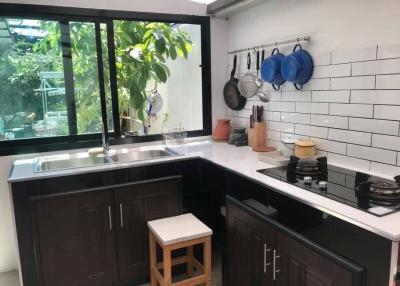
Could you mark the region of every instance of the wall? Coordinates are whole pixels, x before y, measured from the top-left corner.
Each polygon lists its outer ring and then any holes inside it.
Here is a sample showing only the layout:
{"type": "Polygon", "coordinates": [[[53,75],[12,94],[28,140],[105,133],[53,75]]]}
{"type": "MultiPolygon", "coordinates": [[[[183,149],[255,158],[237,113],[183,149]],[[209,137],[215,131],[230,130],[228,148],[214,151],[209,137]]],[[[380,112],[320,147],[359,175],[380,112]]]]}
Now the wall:
{"type": "MultiPolygon", "coordinates": [[[[400,174],[400,139],[399,135],[400,105],[400,35],[397,30],[400,25],[400,18],[396,16],[400,11],[400,1],[365,0],[325,0],[273,0],[264,4],[231,17],[229,21],[229,49],[235,49],[307,35],[311,36],[312,42],[302,45],[313,54],[315,65],[313,79],[305,86],[303,91],[295,91],[292,84],[286,83],[279,92],[273,92],[269,84],[265,84],[263,90],[271,93],[271,102],[263,104],[266,110],[265,117],[268,122],[269,145],[285,148],[280,141],[286,138],[311,138],[317,142],[321,154],[328,156],[329,161],[389,175],[400,174]]],[[[230,113],[234,125],[247,125],[252,104],[262,104],[255,96],[249,100],[244,110],[230,113]]],[[[238,73],[242,75],[245,71],[245,53],[241,53],[239,61],[240,65],[238,73]]],[[[284,54],[290,53],[293,45],[279,47],[284,54]]]]}
{"type": "MultiPolygon", "coordinates": [[[[85,1],[77,0],[37,0],[33,1],[23,0],[6,1],[0,0],[0,3],[10,3],[29,4],[52,5],[93,8],[114,9],[133,11],[188,14],[195,15],[205,15],[207,6],[186,0],[175,0],[171,1],[159,0],[132,0],[128,1],[124,0],[89,0],[85,1]]],[[[14,228],[12,224],[12,214],[8,189],[7,178],[9,174],[13,160],[18,157],[13,156],[8,157],[0,157],[0,164],[1,168],[0,173],[0,273],[10,270],[17,269],[17,257],[15,245],[14,228]]],[[[226,69],[228,59],[224,56],[227,50],[227,21],[219,19],[211,19],[212,59],[212,63],[217,62],[216,66],[213,64],[211,68],[213,87],[212,85],[212,98],[213,122],[215,122],[215,118],[226,116],[227,111],[222,98],[221,93],[223,81],[226,77],[224,72],[226,69]]]]}

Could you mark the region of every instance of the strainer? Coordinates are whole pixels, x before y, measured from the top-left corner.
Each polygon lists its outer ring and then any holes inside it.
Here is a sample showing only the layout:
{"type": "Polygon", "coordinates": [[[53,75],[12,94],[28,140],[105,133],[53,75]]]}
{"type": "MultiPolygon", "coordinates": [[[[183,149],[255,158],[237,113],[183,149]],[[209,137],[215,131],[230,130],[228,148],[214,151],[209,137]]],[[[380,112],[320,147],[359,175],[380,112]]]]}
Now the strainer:
{"type": "Polygon", "coordinates": [[[257,94],[259,88],[257,84],[257,76],[253,74],[250,72],[251,62],[251,58],[250,51],[247,55],[247,67],[248,71],[245,75],[241,77],[238,84],[238,88],[240,92],[244,97],[249,98],[257,94]]]}

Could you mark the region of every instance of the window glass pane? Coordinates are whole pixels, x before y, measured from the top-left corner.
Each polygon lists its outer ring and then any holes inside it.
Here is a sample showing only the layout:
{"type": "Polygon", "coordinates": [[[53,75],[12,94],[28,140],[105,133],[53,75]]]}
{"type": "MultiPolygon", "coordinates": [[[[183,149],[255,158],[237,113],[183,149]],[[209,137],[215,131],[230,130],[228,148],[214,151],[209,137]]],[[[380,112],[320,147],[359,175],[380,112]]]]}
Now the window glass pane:
{"type": "Polygon", "coordinates": [[[48,22],[35,20],[0,18],[0,101],[0,140],[11,140],[29,138],[65,135],[69,133],[68,125],[62,55],[60,45],[60,29],[57,22],[48,22]],[[41,40],[51,34],[51,39],[48,43],[42,44],[41,40]]]}
{"type": "MultiPolygon", "coordinates": [[[[2,87],[0,94],[0,139],[4,140],[84,134],[101,132],[101,112],[97,58],[95,24],[88,22],[68,22],[60,24],[56,21],[0,18],[0,83],[2,87]]],[[[107,95],[108,108],[112,114],[108,66],[108,51],[104,43],[103,56],[105,63],[105,87],[107,95]]],[[[106,44],[107,38],[105,33],[101,40],[106,44]]],[[[113,129],[112,119],[109,123],[109,130],[113,129]]]]}
{"type": "Polygon", "coordinates": [[[110,77],[109,62],[107,32],[107,25],[103,23],[101,24],[100,25],[101,33],[102,53],[103,65],[104,77],[104,81],[106,97],[107,118],[108,126],[108,131],[113,131],[114,129],[113,116],[112,103],[111,90],[110,77]]]}
{"type": "Polygon", "coordinates": [[[159,134],[170,128],[181,127],[187,130],[203,130],[202,105],[202,80],[201,57],[201,25],[129,21],[119,20],[114,22],[116,53],[116,59],[121,125],[122,131],[140,135],[153,134],[159,134]]]}
{"type": "MultiPolygon", "coordinates": [[[[76,107],[78,130],[78,134],[93,133],[101,132],[102,115],[101,110],[97,56],[95,23],[75,22],[70,22],[70,29],[72,52],[73,67],[76,107]]],[[[102,54],[103,61],[106,59],[108,64],[107,49],[102,54]]],[[[104,79],[109,82],[109,76],[105,72],[104,79]]]]}

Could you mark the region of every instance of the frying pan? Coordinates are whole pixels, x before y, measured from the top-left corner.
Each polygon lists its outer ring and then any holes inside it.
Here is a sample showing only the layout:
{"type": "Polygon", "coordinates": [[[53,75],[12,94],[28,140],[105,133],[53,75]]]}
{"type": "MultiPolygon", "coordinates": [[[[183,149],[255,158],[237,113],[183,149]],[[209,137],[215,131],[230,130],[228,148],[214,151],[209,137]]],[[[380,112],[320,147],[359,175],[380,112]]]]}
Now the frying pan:
{"type": "Polygon", "coordinates": [[[244,107],[246,103],[247,99],[239,93],[238,84],[239,80],[235,77],[237,61],[237,55],[235,55],[233,61],[233,67],[229,81],[227,81],[224,87],[223,92],[225,102],[230,109],[235,110],[242,110],[244,107]]]}

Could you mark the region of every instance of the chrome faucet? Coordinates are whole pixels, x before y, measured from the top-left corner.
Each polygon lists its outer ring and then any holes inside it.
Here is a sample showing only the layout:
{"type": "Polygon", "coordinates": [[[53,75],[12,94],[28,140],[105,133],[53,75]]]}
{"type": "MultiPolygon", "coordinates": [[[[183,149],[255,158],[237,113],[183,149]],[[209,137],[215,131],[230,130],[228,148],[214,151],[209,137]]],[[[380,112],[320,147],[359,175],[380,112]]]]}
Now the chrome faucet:
{"type": "Polygon", "coordinates": [[[108,140],[108,137],[106,133],[106,129],[103,120],[102,123],[102,145],[103,153],[106,154],[110,152],[110,148],[108,140]]]}

